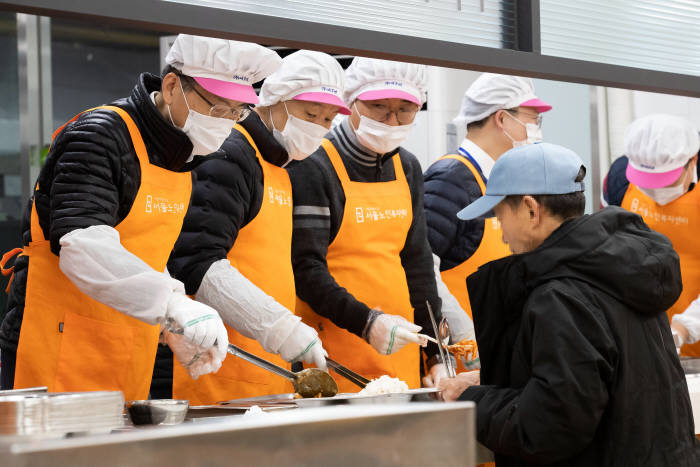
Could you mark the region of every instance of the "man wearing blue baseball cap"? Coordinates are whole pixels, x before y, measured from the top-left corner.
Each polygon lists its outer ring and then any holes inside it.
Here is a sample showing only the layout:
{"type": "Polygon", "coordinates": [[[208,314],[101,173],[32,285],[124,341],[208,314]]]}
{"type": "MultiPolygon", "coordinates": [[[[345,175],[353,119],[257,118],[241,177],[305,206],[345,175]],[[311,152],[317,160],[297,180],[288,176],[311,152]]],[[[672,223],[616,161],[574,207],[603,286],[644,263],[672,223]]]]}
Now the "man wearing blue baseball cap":
{"type": "Polygon", "coordinates": [[[481,372],[466,372],[440,383],[444,400],[470,400],[477,403],[477,439],[495,453],[497,466],[555,465],[560,466],[666,465],[683,466],[700,465],[698,440],[694,437],[693,417],[686,383],[665,313],[682,292],[678,256],[667,238],[650,230],[639,216],[612,206],[592,215],[584,215],[584,167],[578,155],[564,147],[543,143],[508,150],[495,164],[483,195],[457,214],[466,220],[495,214],[502,225],[504,240],[515,254],[486,264],[467,279],[481,361],[481,372]]]}

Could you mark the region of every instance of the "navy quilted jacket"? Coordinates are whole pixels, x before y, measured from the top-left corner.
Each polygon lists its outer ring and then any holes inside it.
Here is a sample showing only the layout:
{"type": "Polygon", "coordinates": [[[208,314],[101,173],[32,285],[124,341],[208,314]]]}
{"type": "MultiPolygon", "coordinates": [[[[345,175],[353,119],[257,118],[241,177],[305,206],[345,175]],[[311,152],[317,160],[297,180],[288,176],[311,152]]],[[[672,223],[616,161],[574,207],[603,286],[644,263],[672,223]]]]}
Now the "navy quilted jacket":
{"type": "Polygon", "coordinates": [[[425,196],[424,194],[426,219],[428,230],[428,237],[433,253],[440,257],[442,271],[458,266],[472,256],[477,249],[483,237],[483,220],[476,220],[464,221],[457,218],[457,213],[476,199],[482,196],[481,190],[473,174],[462,162],[452,159],[443,159],[432,164],[424,174],[425,196]]]}

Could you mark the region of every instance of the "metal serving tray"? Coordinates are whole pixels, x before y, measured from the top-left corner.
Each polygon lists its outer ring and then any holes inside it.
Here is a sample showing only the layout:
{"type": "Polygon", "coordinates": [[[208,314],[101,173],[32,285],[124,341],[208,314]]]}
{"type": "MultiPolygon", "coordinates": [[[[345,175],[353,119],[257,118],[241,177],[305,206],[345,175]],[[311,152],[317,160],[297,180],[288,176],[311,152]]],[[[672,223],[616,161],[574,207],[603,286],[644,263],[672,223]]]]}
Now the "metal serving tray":
{"type": "Polygon", "coordinates": [[[124,423],[123,413],[124,399],[121,391],[101,391],[97,392],[65,393],[40,393],[0,396],[0,442],[3,436],[39,436],[43,435],[54,436],[68,433],[97,432],[107,432],[113,428],[121,427],[124,423]]]}

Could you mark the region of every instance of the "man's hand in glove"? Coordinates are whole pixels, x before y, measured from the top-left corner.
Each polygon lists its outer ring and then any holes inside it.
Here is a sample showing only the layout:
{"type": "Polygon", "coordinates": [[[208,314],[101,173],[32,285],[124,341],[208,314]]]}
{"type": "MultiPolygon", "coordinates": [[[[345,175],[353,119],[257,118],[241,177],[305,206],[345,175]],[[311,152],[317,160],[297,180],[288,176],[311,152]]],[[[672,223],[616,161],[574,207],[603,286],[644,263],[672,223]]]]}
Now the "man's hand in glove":
{"type": "Polygon", "coordinates": [[[291,362],[302,361],[309,364],[314,364],[318,369],[326,370],[326,362],[327,352],[323,349],[321,341],[317,334],[316,330],[301,322],[295,325],[293,332],[289,336],[282,344],[279,350],[280,356],[286,361],[291,362]]]}
{"type": "Polygon", "coordinates": [[[184,337],[188,342],[205,351],[215,345],[218,349],[219,354],[226,354],[228,345],[228,334],[224,324],[216,310],[202,303],[192,300],[180,293],[173,293],[167,304],[166,317],[175,321],[178,327],[182,328],[184,337]]]}
{"type": "Polygon", "coordinates": [[[207,349],[197,346],[188,341],[183,335],[175,334],[164,330],[162,336],[180,364],[186,368],[191,378],[196,379],[200,376],[211,373],[216,373],[220,368],[224,359],[227,355],[226,351],[222,352],[218,346],[212,346],[207,349]]]}
{"type": "MultiPolygon", "coordinates": [[[[373,313],[379,313],[371,324],[367,333],[367,340],[373,348],[383,355],[389,355],[396,352],[409,343],[413,343],[424,346],[425,342],[417,333],[423,328],[410,322],[401,316],[381,313],[378,309],[373,309],[373,313]]],[[[372,314],[369,319],[373,319],[372,314]]]]}

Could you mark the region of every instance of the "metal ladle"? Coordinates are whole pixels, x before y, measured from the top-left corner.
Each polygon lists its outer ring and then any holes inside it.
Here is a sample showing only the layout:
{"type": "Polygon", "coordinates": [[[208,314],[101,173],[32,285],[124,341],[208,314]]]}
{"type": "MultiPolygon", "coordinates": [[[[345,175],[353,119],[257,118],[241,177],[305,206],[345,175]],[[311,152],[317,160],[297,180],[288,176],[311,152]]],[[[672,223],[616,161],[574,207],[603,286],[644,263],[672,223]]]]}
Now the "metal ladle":
{"type": "MultiPolygon", "coordinates": [[[[336,383],[328,372],[315,368],[305,369],[296,373],[281,367],[253,354],[246,351],[232,344],[228,344],[227,352],[230,354],[247,361],[261,368],[288,379],[292,382],[295,392],[299,393],[303,398],[307,398],[316,397],[319,393],[324,397],[330,397],[338,394],[338,388],[336,383]]],[[[172,326],[173,322],[168,322],[168,331],[175,334],[183,334],[183,330],[172,326]]],[[[189,363],[190,365],[200,356],[196,354],[189,363]]]]}
{"type": "Polygon", "coordinates": [[[295,373],[270,362],[246,351],[232,344],[228,344],[228,353],[247,361],[259,367],[290,380],[294,387],[295,391],[305,398],[316,397],[319,393],[324,397],[330,397],[337,394],[338,390],[337,384],[327,372],[316,368],[305,369],[299,372],[295,373]]]}

